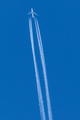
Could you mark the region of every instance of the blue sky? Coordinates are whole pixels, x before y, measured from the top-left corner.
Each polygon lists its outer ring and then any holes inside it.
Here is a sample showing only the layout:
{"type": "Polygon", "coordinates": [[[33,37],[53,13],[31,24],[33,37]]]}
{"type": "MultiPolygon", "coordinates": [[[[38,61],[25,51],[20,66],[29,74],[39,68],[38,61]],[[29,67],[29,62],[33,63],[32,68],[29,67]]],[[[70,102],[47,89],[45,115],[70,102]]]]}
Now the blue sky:
{"type": "MultiPolygon", "coordinates": [[[[40,120],[40,116],[39,109],[37,92],[35,74],[31,47],[29,29],[28,20],[29,18],[27,14],[30,10],[31,6],[38,15],[38,19],[42,38],[43,45],[46,64],[48,81],[52,110],[54,120],[80,120],[80,1],[76,0],[70,1],[72,0],[63,1],[65,0],[40,0],[42,1],[34,0],[35,1],[27,0],[1,0],[0,3],[0,120],[40,120]]],[[[40,77],[43,94],[46,115],[47,117],[47,109],[46,105],[44,85],[41,66],[37,44],[37,41],[35,32],[34,21],[33,23],[34,39],[36,54],[40,77]]]]}

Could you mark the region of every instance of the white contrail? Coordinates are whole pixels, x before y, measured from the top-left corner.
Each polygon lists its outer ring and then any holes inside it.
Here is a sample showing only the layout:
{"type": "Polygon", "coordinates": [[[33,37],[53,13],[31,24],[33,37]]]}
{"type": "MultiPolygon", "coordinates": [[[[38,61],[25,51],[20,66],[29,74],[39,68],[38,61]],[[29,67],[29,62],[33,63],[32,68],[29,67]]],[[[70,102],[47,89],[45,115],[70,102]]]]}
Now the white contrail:
{"type": "Polygon", "coordinates": [[[37,85],[37,89],[39,102],[40,111],[41,117],[42,120],[46,120],[45,115],[44,108],[42,95],[40,83],[38,71],[36,59],[34,47],[33,35],[32,26],[32,22],[30,18],[29,20],[29,27],[30,33],[31,43],[33,56],[34,65],[35,71],[36,81],[37,85]]]}
{"type": "Polygon", "coordinates": [[[49,94],[48,85],[47,77],[46,68],[44,55],[42,43],[40,32],[38,21],[36,18],[34,18],[36,30],[38,42],[40,54],[42,65],[44,78],[45,86],[46,96],[47,102],[48,112],[49,120],[50,120],[54,119],[52,118],[52,114],[51,107],[49,94]]]}

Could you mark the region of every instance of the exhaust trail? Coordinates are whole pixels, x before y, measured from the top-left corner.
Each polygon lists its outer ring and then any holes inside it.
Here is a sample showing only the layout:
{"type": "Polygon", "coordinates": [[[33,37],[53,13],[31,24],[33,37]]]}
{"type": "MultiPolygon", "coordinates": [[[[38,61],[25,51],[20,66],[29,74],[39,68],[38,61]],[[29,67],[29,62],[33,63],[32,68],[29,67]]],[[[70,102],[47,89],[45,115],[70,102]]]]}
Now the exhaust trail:
{"type": "Polygon", "coordinates": [[[38,42],[40,54],[42,65],[44,78],[45,87],[46,95],[47,102],[48,114],[49,120],[53,120],[52,115],[51,107],[50,100],[49,92],[48,87],[48,82],[47,77],[46,68],[45,61],[43,48],[41,36],[39,27],[38,20],[35,18],[34,17],[36,31],[37,35],[38,42]]]}
{"type": "Polygon", "coordinates": [[[46,120],[45,115],[45,113],[44,108],[42,95],[40,83],[38,71],[36,59],[34,47],[33,35],[32,26],[32,22],[30,18],[29,20],[29,24],[30,36],[32,49],[33,58],[35,71],[36,81],[37,85],[37,89],[39,102],[40,112],[41,116],[41,120],[46,120]]]}

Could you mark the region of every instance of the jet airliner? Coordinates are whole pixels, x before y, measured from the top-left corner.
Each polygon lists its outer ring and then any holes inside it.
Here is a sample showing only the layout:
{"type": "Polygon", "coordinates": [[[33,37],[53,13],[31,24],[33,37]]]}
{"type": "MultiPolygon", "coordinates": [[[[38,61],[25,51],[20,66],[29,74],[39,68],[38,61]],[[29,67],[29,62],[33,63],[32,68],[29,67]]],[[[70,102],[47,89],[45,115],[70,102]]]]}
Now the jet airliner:
{"type": "Polygon", "coordinates": [[[33,8],[31,8],[31,12],[27,13],[30,14],[32,14],[32,18],[34,18],[34,14],[38,16],[34,11],[33,13],[33,8]]]}

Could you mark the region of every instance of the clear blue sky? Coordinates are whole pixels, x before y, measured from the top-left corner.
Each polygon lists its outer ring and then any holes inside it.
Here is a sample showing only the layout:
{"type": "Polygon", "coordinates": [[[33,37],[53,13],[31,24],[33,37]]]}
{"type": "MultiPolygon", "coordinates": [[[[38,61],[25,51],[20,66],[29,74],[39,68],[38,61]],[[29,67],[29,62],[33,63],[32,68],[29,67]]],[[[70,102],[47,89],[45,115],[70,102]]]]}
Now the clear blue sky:
{"type": "MultiPolygon", "coordinates": [[[[28,19],[27,13],[30,12],[31,6],[38,15],[38,18],[42,39],[46,64],[48,81],[52,110],[53,116],[53,120],[80,120],[80,0],[39,0],[41,1],[36,0],[32,1],[33,0],[1,0],[0,3],[0,120],[40,120],[40,116],[39,109],[37,92],[35,75],[33,61],[29,31],[28,19]]],[[[39,69],[40,76],[41,78],[41,82],[43,93],[45,103],[46,115],[47,113],[44,88],[42,74],[41,63],[40,63],[36,38],[34,25],[33,23],[34,38],[36,53],[39,69]]]]}

